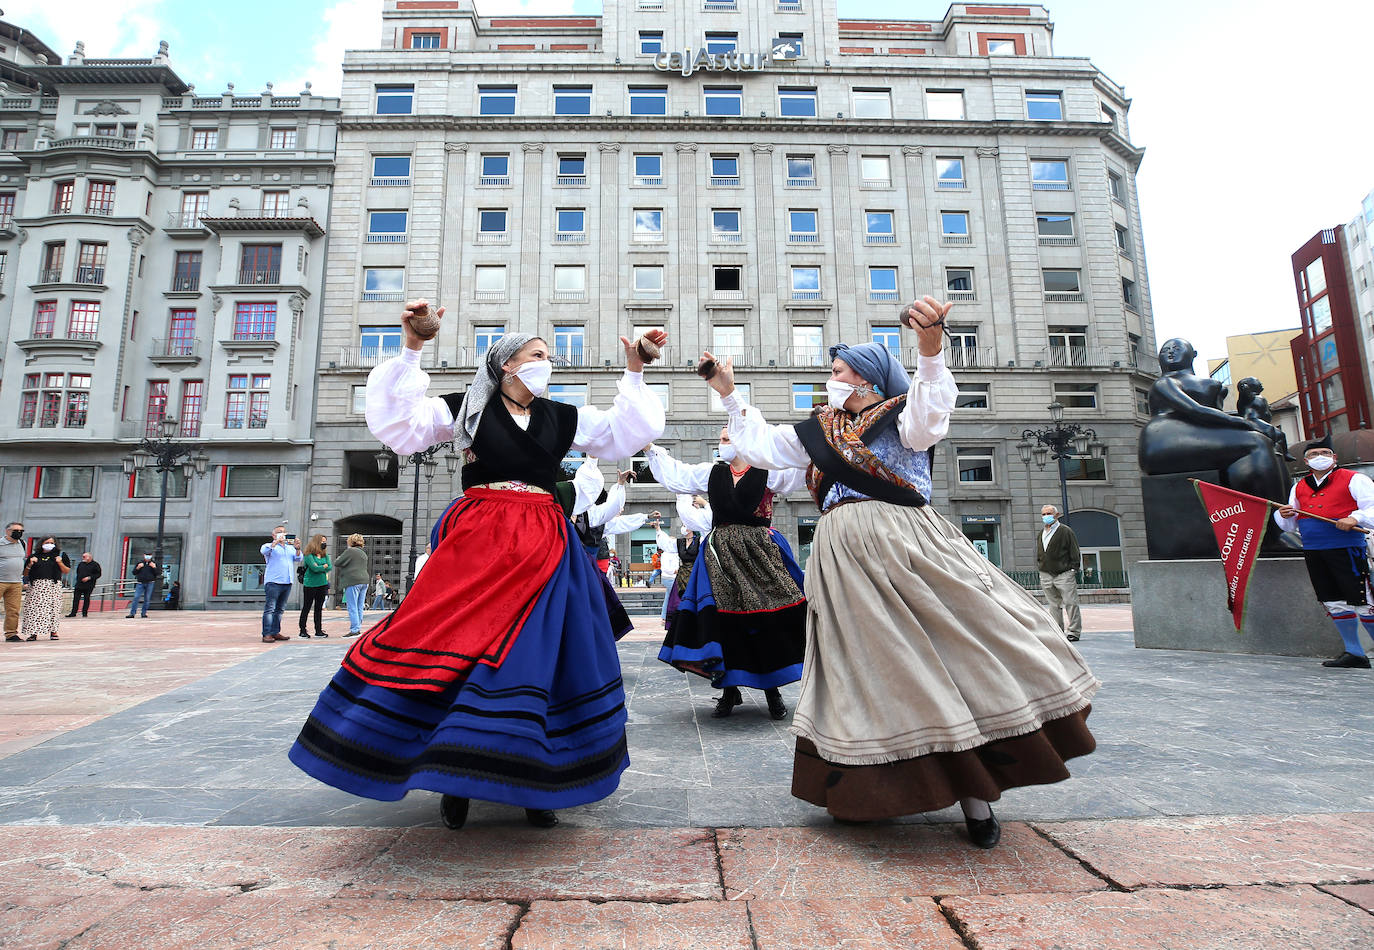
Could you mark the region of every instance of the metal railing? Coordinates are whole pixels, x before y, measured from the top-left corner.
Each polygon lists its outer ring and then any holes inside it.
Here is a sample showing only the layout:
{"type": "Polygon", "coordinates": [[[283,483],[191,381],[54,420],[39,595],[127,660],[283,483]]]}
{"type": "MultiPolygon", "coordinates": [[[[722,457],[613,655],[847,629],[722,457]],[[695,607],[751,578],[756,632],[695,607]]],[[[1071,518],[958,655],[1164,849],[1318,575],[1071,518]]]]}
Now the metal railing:
{"type": "Polygon", "coordinates": [[[1060,292],[1044,291],[1044,301],[1050,303],[1064,303],[1085,302],[1085,295],[1082,291],[1066,292],[1060,292]]]}
{"type": "Polygon", "coordinates": [[[711,237],[711,243],[742,243],[743,239],[742,234],[737,231],[713,231],[711,237]]]}
{"type": "Polygon", "coordinates": [[[96,216],[113,216],[114,208],[112,203],[101,203],[97,204],[87,204],[85,211],[86,214],[96,216]]]}
{"type": "Polygon", "coordinates": [[[584,175],[573,175],[563,176],[561,175],[556,177],[556,185],[563,187],[581,187],[587,185],[587,177],[584,175]]]}
{"type": "Polygon", "coordinates": [[[819,235],[814,232],[789,232],[787,238],[787,243],[819,243],[819,235]]]}
{"type": "Polygon", "coordinates": [[[587,242],[587,236],[585,231],[577,231],[575,232],[555,232],[554,239],[554,243],[559,244],[581,244],[587,242]]]}
{"type": "Polygon", "coordinates": [[[241,269],[238,274],[238,285],[276,284],[280,282],[280,268],[265,268],[258,267],[254,268],[241,269]]]}
{"type": "Polygon", "coordinates": [[[636,176],[634,184],[638,186],[653,187],[658,187],[663,185],[663,178],[660,176],[636,176]]]}
{"type": "Polygon", "coordinates": [[[896,244],[896,238],[895,234],[865,233],[865,243],[870,245],[881,244],[896,244]]]}
{"type": "Polygon", "coordinates": [[[789,177],[785,179],[785,187],[790,188],[809,188],[816,187],[817,183],[817,179],[813,176],[811,177],[789,177]]]}
{"type": "Polygon", "coordinates": [[[973,245],[973,239],[971,235],[954,235],[942,235],[940,242],[942,246],[950,246],[973,245]]]}
{"type": "Polygon", "coordinates": [[[861,190],[889,189],[892,185],[891,178],[885,179],[860,179],[859,186],[861,190]]]}
{"type": "Polygon", "coordinates": [[[61,268],[44,268],[39,271],[38,283],[57,283],[61,282],[61,268]]]}
{"type": "Polygon", "coordinates": [[[831,365],[826,345],[817,345],[813,346],[791,346],[784,349],[784,364],[791,367],[821,367],[831,365]]]}
{"type": "Polygon", "coordinates": [[[195,358],[200,356],[200,341],[194,338],[171,338],[167,339],[153,339],[152,344],[152,355],[159,357],[170,357],[195,358]]]}
{"type": "Polygon", "coordinates": [[[952,369],[992,368],[996,366],[995,355],[992,347],[980,347],[950,346],[945,352],[945,361],[947,366],[952,369]]]}
{"type": "Polygon", "coordinates": [[[493,187],[508,187],[512,184],[510,176],[480,176],[478,182],[478,186],[493,187]]]}
{"type": "Polygon", "coordinates": [[[203,229],[204,225],[200,221],[201,216],[208,213],[202,210],[185,210],[168,212],[166,228],[193,229],[203,229]]]}
{"type": "Polygon", "coordinates": [[[404,233],[370,233],[365,236],[365,243],[394,244],[407,243],[408,235],[404,233]]]}
{"type": "Polygon", "coordinates": [[[1070,187],[1068,181],[1042,180],[1032,180],[1032,190],[1053,191],[1069,191],[1070,187]]]}
{"type": "Polygon", "coordinates": [[[709,187],[728,188],[735,188],[740,186],[740,178],[737,176],[710,176],[709,183],[709,187]]]}
{"type": "Polygon", "coordinates": [[[87,265],[82,266],[78,266],[75,273],[75,282],[79,284],[88,284],[99,285],[104,283],[104,273],[105,269],[103,266],[87,265]]]}
{"type": "Polygon", "coordinates": [[[199,290],[200,276],[197,274],[192,276],[174,276],[171,287],[172,292],[193,292],[199,290]]]}
{"type": "Polygon", "coordinates": [[[1039,246],[1076,246],[1080,243],[1076,236],[1042,236],[1037,237],[1039,246]]]}
{"type": "Polygon", "coordinates": [[[967,188],[965,179],[936,179],[936,190],[963,190],[967,188]]]}
{"type": "Polygon", "coordinates": [[[370,179],[370,185],[377,187],[409,187],[411,184],[411,178],[408,176],[404,177],[374,177],[370,179]]]}
{"type": "Polygon", "coordinates": [[[49,143],[49,148],[77,147],[90,148],[102,148],[122,150],[129,150],[138,148],[138,141],[133,139],[126,139],[115,136],[101,136],[88,135],[84,136],[68,136],[53,140],[49,143]]]}
{"type": "Polygon", "coordinates": [[[276,339],[275,332],[275,328],[267,329],[242,329],[236,328],[233,332],[232,337],[232,341],[237,342],[253,342],[272,341],[276,339]]]}

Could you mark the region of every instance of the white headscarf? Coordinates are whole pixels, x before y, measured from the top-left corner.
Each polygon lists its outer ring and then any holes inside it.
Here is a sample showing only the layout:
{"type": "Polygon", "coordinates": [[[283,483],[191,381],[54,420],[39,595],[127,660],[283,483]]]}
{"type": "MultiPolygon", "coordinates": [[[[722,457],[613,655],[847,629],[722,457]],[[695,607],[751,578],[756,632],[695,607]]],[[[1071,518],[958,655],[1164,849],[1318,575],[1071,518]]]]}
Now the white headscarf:
{"type": "Polygon", "coordinates": [[[499,387],[502,374],[501,367],[507,362],[527,343],[537,337],[524,333],[506,334],[488,349],[485,365],[478,368],[473,380],[466,392],[456,422],[454,440],[455,450],[460,452],[472,445],[482,414],[499,387]]]}

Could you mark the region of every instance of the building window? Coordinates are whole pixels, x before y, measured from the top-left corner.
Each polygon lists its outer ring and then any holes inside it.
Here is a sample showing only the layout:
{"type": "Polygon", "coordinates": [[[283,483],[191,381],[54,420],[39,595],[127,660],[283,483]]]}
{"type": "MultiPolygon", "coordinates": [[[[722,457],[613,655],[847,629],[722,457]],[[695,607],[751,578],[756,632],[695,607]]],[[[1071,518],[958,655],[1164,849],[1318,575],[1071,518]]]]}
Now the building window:
{"type": "Polygon", "coordinates": [[[633,209],[633,236],[635,241],[644,242],[658,242],[663,240],[663,209],[633,209]]]}
{"type": "Polygon", "coordinates": [[[1104,481],[1108,479],[1106,459],[1073,457],[1064,459],[1064,476],[1067,481],[1104,481]]]}
{"type": "Polygon", "coordinates": [[[86,205],[86,213],[91,215],[108,216],[112,215],[114,210],[115,182],[93,180],[88,183],[88,189],[86,205]]]}
{"type": "Polygon", "coordinates": [[[780,87],[778,91],[779,115],[785,117],[815,117],[818,113],[817,96],[815,87],[780,87]]]}
{"type": "Polygon", "coordinates": [[[373,363],[399,355],[402,347],[402,332],[399,326],[364,326],[359,328],[360,358],[365,363],[373,363]]]}
{"type": "Polygon", "coordinates": [[[280,282],[280,275],[282,251],[282,244],[244,244],[241,249],[239,277],[239,284],[244,285],[267,284],[276,284],[280,282]]]}
{"type": "Polygon", "coordinates": [[[712,209],[712,240],[718,242],[737,243],[742,240],[740,209],[712,209]]]}
{"type": "Polygon", "coordinates": [[[21,147],[24,131],[19,129],[7,129],[2,132],[3,137],[0,140],[0,149],[8,151],[18,150],[21,147]]]}
{"type": "Polygon", "coordinates": [[[585,208],[561,208],[555,210],[555,220],[556,230],[554,239],[556,243],[580,243],[585,241],[585,208]]]}
{"type": "Polygon", "coordinates": [[[506,209],[478,209],[478,242],[504,240],[507,235],[507,223],[508,213],[506,209]]]}
{"type": "Polygon", "coordinates": [[[558,186],[581,186],[586,184],[586,153],[560,153],[557,158],[558,162],[556,176],[558,186]]]}
{"type": "Polygon", "coordinates": [[[166,416],[169,397],[169,382],[165,380],[149,380],[145,409],[145,433],[150,438],[157,438],[160,424],[166,416]]]}
{"type": "Polygon", "coordinates": [[[67,180],[54,183],[52,213],[57,214],[68,213],[72,212],[75,189],[75,181],[67,180]]]}
{"type": "Polygon", "coordinates": [[[42,499],[49,498],[92,498],[95,476],[94,466],[43,466],[40,471],[35,497],[42,499]]]}
{"type": "Polygon", "coordinates": [[[267,424],[270,392],[270,376],[263,374],[230,374],[227,383],[225,429],[241,429],[245,427],[252,429],[265,428],[267,424]]]}
{"type": "Polygon", "coordinates": [[[192,309],[172,309],[169,316],[168,337],[165,349],[165,356],[187,356],[193,354],[195,343],[196,310],[192,309]]]}
{"type": "Polygon", "coordinates": [[[405,243],[409,214],[405,211],[370,211],[368,215],[368,232],[365,239],[366,243],[405,243]]]}
{"type": "Polygon", "coordinates": [[[293,150],[297,148],[297,128],[274,128],[270,130],[269,147],[275,150],[293,150]]]}
{"type": "Polygon", "coordinates": [[[779,32],[777,37],[780,42],[773,46],[773,50],[777,59],[785,61],[798,59],[805,56],[804,34],[795,32],[779,32]]]}
{"type": "Polygon", "coordinates": [[[813,266],[792,266],[790,270],[791,286],[791,297],[795,300],[821,300],[820,283],[820,268],[813,266]]]}
{"type": "Polygon", "coordinates": [[[384,115],[408,115],[413,113],[414,85],[377,85],[375,89],[376,113],[384,115]]]}
{"type": "Polygon", "coordinates": [[[1009,39],[988,39],[986,43],[987,55],[993,56],[998,55],[1017,55],[1015,40],[1009,39]]]}
{"type": "Polygon", "coordinates": [[[900,327],[892,325],[876,325],[871,328],[871,340],[885,346],[894,358],[900,359],[901,348],[900,327]]]}
{"type": "Polygon", "coordinates": [[[1323,296],[1314,301],[1310,306],[1309,310],[1313,336],[1319,335],[1330,329],[1332,321],[1329,297],[1323,296]]]}
{"type": "Polygon", "coordinates": [[[1075,295],[1081,295],[1080,271],[1076,269],[1042,269],[1042,276],[1043,288],[1046,295],[1062,294],[1075,295]]]}
{"type": "Polygon", "coordinates": [[[93,340],[97,339],[101,305],[99,301],[72,301],[67,332],[68,339],[81,340],[93,340]]]}
{"type": "Polygon", "coordinates": [[[990,384],[984,383],[970,383],[961,381],[957,382],[958,392],[955,405],[955,409],[990,409],[990,384]]]}
{"type": "Polygon", "coordinates": [[[1072,245],[1077,243],[1074,219],[1074,214],[1040,214],[1036,216],[1037,236],[1040,244],[1049,245],[1072,245]]]}
{"type": "Polygon", "coordinates": [[[965,118],[963,90],[927,90],[925,97],[927,118],[937,120],[961,120],[965,118]]]}
{"type": "Polygon", "coordinates": [[[181,199],[181,211],[176,225],[183,228],[195,228],[200,227],[200,218],[209,212],[209,192],[183,192],[181,199]]]}
{"type": "Polygon", "coordinates": [[[1061,160],[1031,160],[1031,167],[1032,189],[1038,190],[1069,191],[1069,183],[1067,161],[1061,160]]]}
{"type": "Polygon", "coordinates": [[[788,243],[818,243],[818,211],[814,209],[788,209],[788,243]]]}
{"type": "Polygon", "coordinates": [[[44,243],[38,283],[56,283],[62,281],[62,272],[65,253],[65,242],[44,243]]]}
{"type": "Polygon", "coordinates": [[[1113,171],[1108,171],[1108,192],[1112,200],[1120,204],[1124,204],[1124,182],[1121,175],[1113,171]]]}
{"type": "MultiPolygon", "coordinates": [[[[272,465],[226,465],[222,467],[221,497],[243,497],[274,498],[280,495],[280,466],[272,465]]],[[[260,560],[258,552],[262,543],[257,540],[254,552],[260,560]]]]}
{"type": "Polygon", "coordinates": [[[736,51],[738,47],[738,32],[706,32],[704,36],[705,49],[707,53],[713,55],[736,51]]]}
{"type": "Polygon", "coordinates": [[[1025,95],[1027,116],[1028,120],[1041,121],[1057,121],[1063,119],[1063,108],[1062,93],[1055,91],[1027,91],[1025,95]]]}
{"type": "Polygon", "coordinates": [[[704,91],[704,109],[706,115],[737,116],[742,115],[742,87],[736,86],[705,86],[704,91]]]}
{"type": "Polygon", "coordinates": [[[890,158],[886,156],[865,155],[860,157],[861,187],[880,187],[884,188],[892,186],[890,158]]]}
{"type": "Polygon", "coordinates": [[[553,270],[554,292],[554,299],[562,301],[579,301],[586,299],[586,280],[587,268],[583,265],[554,265],[553,270]]]}
{"type": "Polygon", "coordinates": [[[993,451],[990,447],[957,447],[956,452],[958,471],[958,479],[960,483],[974,483],[989,484],[995,482],[993,451]]]}
{"type": "Polygon", "coordinates": [[[975,289],[974,284],[973,269],[965,267],[947,267],[945,271],[946,275],[946,291],[955,299],[972,299],[975,289]]]}
{"type": "Polygon", "coordinates": [[[0,192],[0,229],[7,229],[12,227],[16,198],[15,192],[0,192]]]}
{"type": "Polygon", "coordinates": [[[261,217],[268,218],[285,217],[290,215],[289,202],[289,192],[285,190],[266,190],[262,192],[263,198],[261,209],[261,217]]]}
{"type": "Polygon", "coordinates": [[[54,428],[58,426],[63,398],[63,386],[65,379],[64,373],[46,373],[41,376],[43,385],[39,405],[38,424],[40,428],[54,428]]]}
{"type": "Polygon", "coordinates": [[[977,328],[949,328],[949,345],[946,358],[947,365],[953,368],[968,368],[980,365],[978,354],[978,342],[977,328]]]}
{"type": "Polygon", "coordinates": [[[412,157],[408,155],[388,156],[377,155],[372,158],[372,175],[371,184],[375,186],[385,186],[410,185],[412,157]]]}
{"type": "Polygon", "coordinates": [[[53,301],[38,301],[35,307],[35,316],[32,334],[33,339],[50,339],[54,334],[57,303],[53,301]]]}
{"type": "Polygon", "coordinates": [[[633,269],[633,284],[635,297],[661,298],[664,293],[664,267],[659,265],[635,265],[633,269]]]}
{"type": "Polygon", "coordinates": [[[399,484],[399,466],[390,465],[385,473],[379,472],[374,452],[365,450],[345,451],[343,457],[345,472],[345,487],[349,489],[362,490],[395,490],[399,484]]]}
{"type": "Polygon", "coordinates": [[[478,99],[479,115],[488,116],[515,115],[516,111],[517,86],[511,85],[478,85],[478,99]]]}
{"type": "Polygon", "coordinates": [[[792,326],[792,348],[790,364],[798,366],[820,366],[826,363],[827,351],[823,341],[823,326],[792,326]]]}
{"type": "Polygon", "coordinates": [[[743,299],[742,283],[742,267],[735,265],[713,265],[712,270],[712,291],[713,297],[743,299]]]}
{"type": "Polygon", "coordinates": [[[1125,306],[1133,310],[1137,309],[1139,304],[1136,283],[1128,278],[1122,277],[1121,281],[1123,302],[1125,306]]]}
{"type": "Polygon", "coordinates": [[[1129,234],[1127,228],[1121,225],[1115,225],[1114,230],[1116,245],[1120,254],[1128,259],[1132,257],[1131,253],[1129,234]]]}
{"type": "Polygon", "coordinates": [[[971,243],[969,228],[968,213],[961,211],[940,211],[940,217],[942,242],[948,244],[967,244],[971,243]]]}
{"type": "Polygon", "coordinates": [[[39,386],[40,374],[25,374],[22,379],[20,408],[18,420],[18,428],[30,428],[34,426],[36,419],[39,396],[39,386]]]}
{"type": "Polygon", "coordinates": [[[894,225],[894,212],[887,210],[866,210],[865,215],[865,243],[870,244],[896,244],[894,225]]]}
{"type": "Polygon", "coordinates": [[[589,386],[583,382],[582,384],[551,384],[548,388],[548,398],[553,401],[580,408],[588,405],[589,393],[589,386]]]}
{"type": "Polygon", "coordinates": [[[218,537],[218,559],[219,571],[216,581],[214,593],[218,596],[235,595],[244,593],[261,594],[264,589],[265,563],[260,551],[262,540],[260,535],[248,538],[234,537],[218,537]]]}
{"type": "Polygon", "coordinates": [[[664,36],[663,31],[650,31],[640,30],[638,34],[638,54],[645,56],[654,56],[664,51],[664,36]]]}
{"type": "Polygon", "coordinates": [[[504,335],[505,331],[503,326],[474,326],[474,352],[477,360],[482,360],[491,346],[495,345],[504,335]]]}
{"type": "Polygon", "coordinates": [[[815,187],[817,183],[815,172],[815,163],[813,155],[787,155],[786,160],[786,174],[785,183],[786,187],[815,187]]]}
{"type": "Polygon", "coordinates": [[[91,381],[91,374],[70,373],[68,377],[68,388],[66,397],[63,426],[67,428],[85,428],[88,417],[91,381]]]}
{"type": "Polygon", "coordinates": [[[737,155],[731,154],[711,154],[710,159],[711,166],[710,179],[710,186],[715,187],[738,187],[740,183],[739,170],[739,159],[737,155]]]}
{"type": "Polygon", "coordinates": [[[499,301],[505,299],[507,283],[505,265],[476,265],[474,274],[475,300],[499,301]]]}
{"type": "Polygon", "coordinates": [[[233,332],[233,340],[275,340],[276,302],[238,302],[235,306],[235,316],[233,332]]]}
{"type": "Polygon", "coordinates": [[[442,48],[442,34],[438,32],[412,32],[410,36],[410,49],[417,50],[430,50],[442,48]]]}
{"type": "MultiPolygon", "coordinates": [[[[162,476],[156,469],[146,467],[135,471],[130,480],[128,494],[129,498],[160,498],[162,489],[162,476]]],[[[168,472],[167,489],[167,497],[186,498],[189,494],[189,481],[179,467],[168,472]]]]}
{"type": "Polygon", "coordinates": [[[581,325],[554,325],[553,334],[554,355],[576,366],[585,365],[585,327],[581,325]]]}
{"type": "Polygon", "coordinates": [[[634,166],[635,184],[645,186],[657,186],[662,184],[662,155],[655,153],[636,153],[634,157],[634,166]]]}
{"type": "Polygon", "coordinates": [[[180,436],[188,438],[196,438],[200,436],[203,414],[204,392],[204,380],[183,380],[180,407],[181,416],[180,423],[180,436]]]}
{"type": "Polygon", "coordinates": [[[1135,389],[1135,407],[1138,414],[1145,416],[1151,415],[1149,400],[1149,390],[1135,389]]]}
{"type": "Polygon", "coordinates": [[[868,295],[871,302],[897,301],[899,297],[897,277],[897,267],[868,267],[868,295]]]}
{"type": "Polygon", "coordinates": [[[218,129],[212,128],[199,128],[191,130],[191,150],[215,150],[218,146],[218,129]]]}
{"type": "Polygon", "coordinates": [[[826,405],[828,400],[828,394],[825,386],[812,383],[791,383],[792,407],[794,411],[809,413],[818,407],[826,405]]]}
{"type": "Polygon", "coordinates": [[[888,119],[892,117],[892,103],[890,90],[885,88],[877,89],[871,89],[853,88],[852,93],[852,115],[856,118],[871,118],[888,119]]]}
{"type": "Polygon", "coordinates": [[[66,428],[84,428],[88,416],[91,375],[83,373],[64,374],[60,372],[43,374],[33,373],[23,375],[20,396],[19,428],[31,428],[36,424],[41,428],[55,428],[60,425],[66,428]]]}
{"type": "MultiPolygon", "coordinates": [[[[713,389],[710,390],[709,405],[710,409],[713,414],[723,413],[724,409],[718,393],[713,389]]],[[[735,389],[739,396],[745,403],[752,403],[751,392],[751,384],[747,383],[736,383],[735,389]]]]}
{"type": "Polygon", "coordinates": [[[180,251],[175,254],[172,288],[173,292],[187,292],[198,291],[202,262],[202,251],[180,251]]]}
{"type": "Polygon", "coordinates": [[[398,267],[388,268],[365,268],[362,300],[367,301],[399,301],[403,299],[405,276],[404,268],[398,267]]]}
{"type": "MultiPolygon", "coordinates": [[[[591,110],[592,92],[592,87],[588,85],[573,85],[563,86],[555,85],[553,89],[554,95],[554,115],[589,115],[591,110]]],[[[512,112],[498,114],[513,114],[514,98],[514,93],[512,89],[512,112]]]]}
{"type": "Polygon", "coordinates": [[[1088,361],[1086,343],[1087,343],[1086,328],[1079,326],[1050,326],[1048,332],[1050,366],[1086,365],[1088,361]]]}
{"type": "Polygon", "coordinates": [[[936,187],[940,189],[962,189],[966,187],[963,159],[958,157],[936,157],[936,187]]]}
{"type": "Polygon", "coordinates": [[[744,355],[744,327],[739,325],[718,325],[713,327],[711,332],[712,340],[711,352],[719,358],[731,357],[738,358],[744,355]]]}
{"type": "Polygon", "coordinates": [[[1053,389],[1053,400],[1063,405],[1067,409],[1097,409],[1097,384],[1093,383],[1055,381],[1053,389]]]}
{"type": "Polygon", "coordinates": [[[488,186],[506,186],[510,185],[509,153],[483,153],[480,158],[480,164],[479,185],[488,186]]]}
{"type": "Polygon", "coordinates": [[[667,86],[629,86],[629,107],[630,115],[666,115],[667,109],[667,86]]]}

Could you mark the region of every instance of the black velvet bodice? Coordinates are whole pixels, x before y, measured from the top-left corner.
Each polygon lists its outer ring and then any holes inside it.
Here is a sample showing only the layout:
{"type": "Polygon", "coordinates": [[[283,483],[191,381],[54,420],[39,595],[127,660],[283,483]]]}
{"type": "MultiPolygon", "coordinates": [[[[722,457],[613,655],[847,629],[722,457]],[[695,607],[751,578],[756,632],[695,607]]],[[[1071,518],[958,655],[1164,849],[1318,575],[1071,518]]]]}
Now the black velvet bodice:
{"type": "Polygon", "coordinates": [[[708,482],[708,496],[712,509],[713,524],[717,527],[734,524],[757,526],[769,526],[772,519],[759,513],[767,492],[768,471],[752,467],[735,483],[728,463],[718,462],[711,469],[708,482]]]}
{"type": "MultiPolygon", "coordinates": [[[[462,467],[462,483],[464,490],[474,486],[503,481],[522,481],[554,493],[559,467],[571,447],[577,429],[577,411],[575,407],[542,398],[533,400],[529,428],[523,431],[514,421],[498,392],[483,412],[471,449],[475,459],[462,467]]],[[[443,397],[454,417],[461,425],[460,412],[462,394],[448,394],[443,397]]]]}

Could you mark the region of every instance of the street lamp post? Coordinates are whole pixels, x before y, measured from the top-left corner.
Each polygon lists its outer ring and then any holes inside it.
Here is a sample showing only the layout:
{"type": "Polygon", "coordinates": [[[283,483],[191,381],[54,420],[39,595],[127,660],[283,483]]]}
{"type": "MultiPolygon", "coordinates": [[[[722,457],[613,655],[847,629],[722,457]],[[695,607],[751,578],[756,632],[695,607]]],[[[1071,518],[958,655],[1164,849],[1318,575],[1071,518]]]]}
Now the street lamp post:
{"type": "Polygon", "coordinates": [[[164,568],[164,538],[166,505],[168,492],[168,480],[170,473],[180,467],[188,483],[193,474],[199,478],[206,474],[209,460],[200,446],[173,441],[178,427],[177,419],[164,416],[157,424],[157,438],[153,439],[146,434],[130,455],[121,460],[125,475],[133,475],[151,465],[153,470],[161,473],[160,500],[154,559],[158,566],[159,585],[155,592],[160,595],[161,579],[164,568]]]}
{"type": "Polygon", "coordinates": [[[385,448],[373,455],[380,475],[387,475],[394,458],[398,465],[398,476],[409,467],[414,471],[412,498],[412,513],[411,540],[408,563],[408,569],[405,579],[405,592],[409,592],[415,578],[415,567],[418,557],[419,503],[421,468],[428,484],[436,476],[438,466],[437,455],[446,448],[445,463],[450,477],[457,472],[460,458],[454,450],[452,442],[443,442],[408,455],[398,455],[385,448]]]}
{"type": "Polygon", "coordinates": [[[1069,514],[1065,460],[1087,455],[1094,459],[1104,458],[1106,447],[1097,437],[1095,430],[1072,423],[1063,423],[1064,405],[1054,401],[1048,407],[1053,425],[1045,428],[1023,430],[1020,441],[1016,445],[1020,458],[1028,466],[1033,460],[1042,472],[1051,456],[1057,461],[1061,500],[1061,515],[1069,514]]]}

